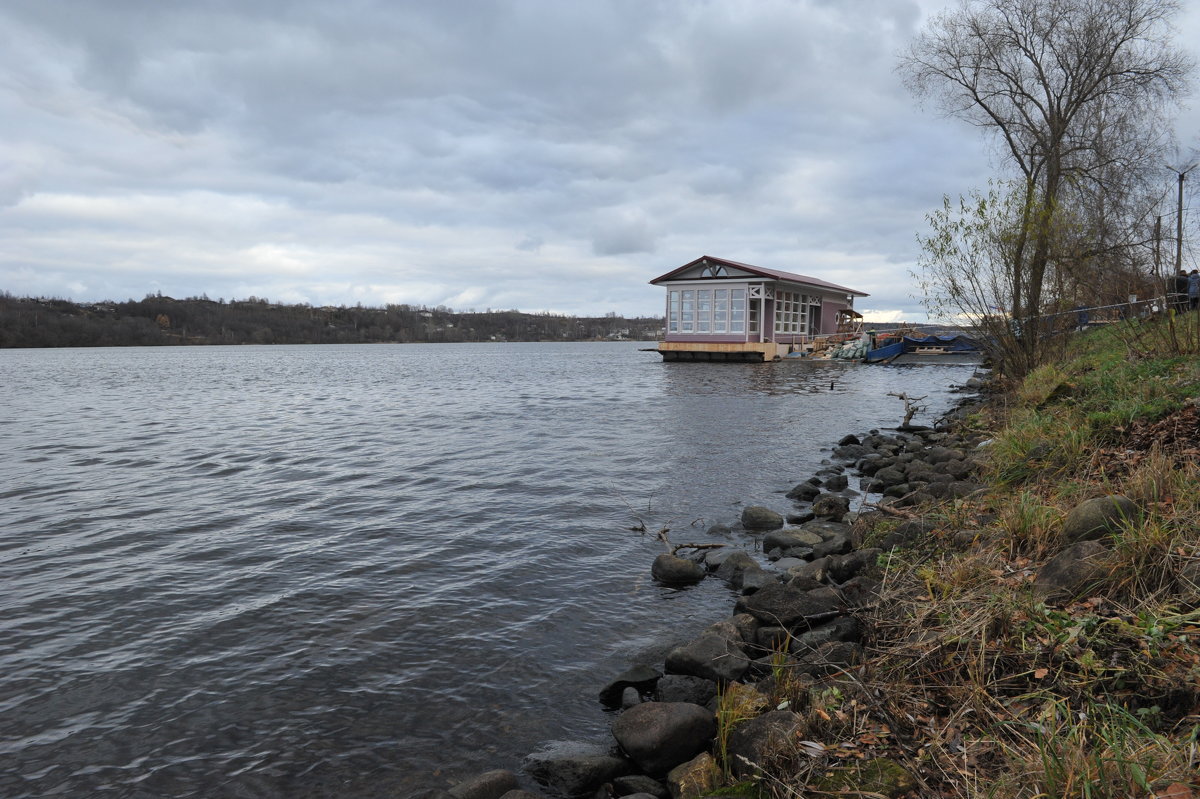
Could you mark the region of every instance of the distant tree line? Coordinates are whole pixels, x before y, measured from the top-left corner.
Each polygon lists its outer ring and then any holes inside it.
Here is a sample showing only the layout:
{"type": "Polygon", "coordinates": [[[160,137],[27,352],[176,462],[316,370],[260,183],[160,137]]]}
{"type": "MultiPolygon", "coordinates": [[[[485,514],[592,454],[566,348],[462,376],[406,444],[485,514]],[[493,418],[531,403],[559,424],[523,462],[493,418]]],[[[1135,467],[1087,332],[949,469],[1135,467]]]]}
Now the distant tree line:
{"type": "Polygon", "coordinates": [[[527,341],[653,340],[663,327],[663,318],[645,317],[627,319],[611,312],[603,317],[576,317],[546,313],[532,314],[515,311],[458,312],[442,306],[432,308],[411,305],[314,307],[307,304],[277,304],[257,297],[228,301],[194,297],[180,300],[154,293],[139,301],[82,303],[61,299],[19,298],[3,291],[0,295],[0,347],[65,347],[236,344],[296,344],[527,341]]]}

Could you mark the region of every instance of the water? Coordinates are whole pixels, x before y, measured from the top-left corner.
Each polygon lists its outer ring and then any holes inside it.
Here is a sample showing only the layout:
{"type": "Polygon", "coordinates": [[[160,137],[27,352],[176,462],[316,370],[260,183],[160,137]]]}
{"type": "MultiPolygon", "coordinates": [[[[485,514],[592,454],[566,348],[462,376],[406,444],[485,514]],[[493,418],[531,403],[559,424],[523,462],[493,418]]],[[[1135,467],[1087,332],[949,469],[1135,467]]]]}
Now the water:
{"type": "Polygon", "coordinates": [[[596,690],[611,677],[730,612],[731,593],[714,580],[684,591],[660,588],[647,579],[661,526],[675,543],[704,542],[709,524],[736,520],[743,503],[790,509],[782,493],[812,473],[841,434],[897,423],[903,407],[887,391],[927,395],[932,414],[946,408],[971,367],[886,368],[839,364],[665,364],[631,343],[390,346],[153,348],[0,351],[0,796],[198,797],[401,796],[488,768],[510,767],[547,740],[604,738],[611,720],[597,707],[596,690]]]}

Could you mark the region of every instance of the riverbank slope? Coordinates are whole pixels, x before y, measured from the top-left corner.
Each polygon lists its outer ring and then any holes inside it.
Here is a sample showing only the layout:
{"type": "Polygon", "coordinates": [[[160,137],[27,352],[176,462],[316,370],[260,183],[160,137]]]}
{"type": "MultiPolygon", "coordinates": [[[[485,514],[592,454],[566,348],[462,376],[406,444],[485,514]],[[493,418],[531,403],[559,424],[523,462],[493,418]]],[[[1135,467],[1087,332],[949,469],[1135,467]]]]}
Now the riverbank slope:
{"type": "Polygon", "coordinates": [[[845,784],[891,796],[952,797],[1200,797],[1200,370],[1197,314],[1106,329],[1080,337],[1062,362],[1042,367],[959,422],[961,426],[988,436],[980,460],[987,489],[973,496],[904,509],[885,508],[863,533],[865,546],[906,539],[879,559],[884,586],[877,604],[861,616],[867,631],[864,662],[803,689],[804,732],[786,754],[787,766],[719,793],[746,796],[804,796],[845,784]],[[884,764],[901,776],[898,780],[873,780],[884,764]]]}

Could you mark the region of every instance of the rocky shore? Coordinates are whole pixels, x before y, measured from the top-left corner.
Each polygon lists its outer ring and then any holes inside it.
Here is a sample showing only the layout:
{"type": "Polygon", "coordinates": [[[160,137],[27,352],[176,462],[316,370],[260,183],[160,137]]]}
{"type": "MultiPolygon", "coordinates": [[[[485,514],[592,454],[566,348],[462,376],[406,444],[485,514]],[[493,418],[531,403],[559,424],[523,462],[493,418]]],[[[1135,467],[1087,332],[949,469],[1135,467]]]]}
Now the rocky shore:
{"type": "MultiPolygon", "coordinates": [[[[694,639],[673,648],[662,663],[636,663],[598,690],[598,703],[615,714],[611,742],[556,744],[528,756],[521,769],[544,793],[526,791],[515,771],[501,770],[484,773],[445,790],[425,791],[420,799],[544,799],[548,797],[679,799],[706,796],[724,777],[749,778],[780,768],[779,758],[793,756],[809,691],[819,690],[823,680],[863,661],[864,611],[875,603],[885,575],[882,565],[887,551],[925,533],[924,522],[908,509],[927,503],[966,497],[985,487],[976,481],[977,463],[988,443],[978,434],[960,432],[956,420],[970,412],[973,400],[966,401],[931,428],[912,426],[847,435],[839,441],[821,470],[786,493],[795,508],[786,515],[760,505],[746,507],[735,525],[710,527],[710,537],[730,539],[729,545],[680,545],[656,557],[650,571],[659,584],[682,587],[707,579],[723,580],[737,593],[731,616],[715,622],[694,639]],[[864,536],[880,518],[904,519],[884,537],[864,547],[864,536]]],[[[914,781],[897,762],[879,759],[862,764],[855,785],[831,785],[895,797],[914,788],[914,781]]]]}

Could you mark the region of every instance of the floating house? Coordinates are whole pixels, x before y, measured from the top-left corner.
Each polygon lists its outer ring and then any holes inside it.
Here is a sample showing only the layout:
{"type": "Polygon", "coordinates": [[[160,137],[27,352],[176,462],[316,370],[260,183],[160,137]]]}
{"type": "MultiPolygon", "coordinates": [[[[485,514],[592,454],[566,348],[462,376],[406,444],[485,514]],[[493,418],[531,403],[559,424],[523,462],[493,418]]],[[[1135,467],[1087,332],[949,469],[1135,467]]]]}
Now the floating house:
{"type": "Polygon", "coordinates": [[[703,256],[649,282],[666,289],[666,331],[658,349],[664,360],[706,360],[773,361],[792,353],[811,350],[816,339],[835,335],[849,320],[862,317],[852,309],[854,298],[869,296],[862,292],[815,278],[708,256],[703,256]]]}

